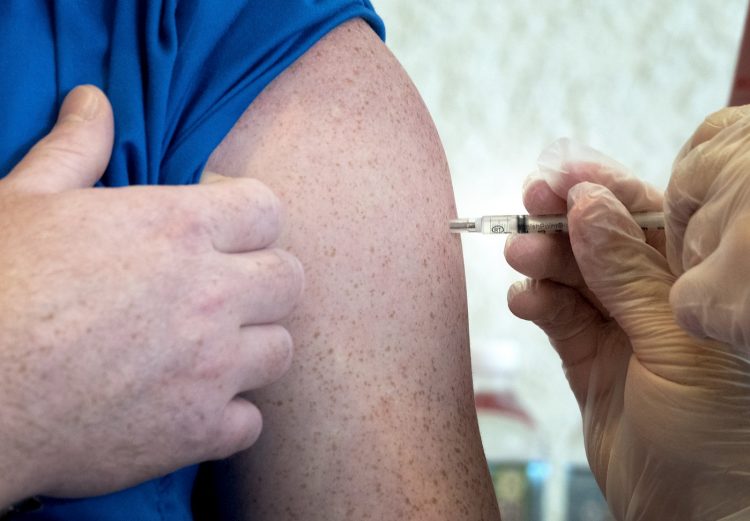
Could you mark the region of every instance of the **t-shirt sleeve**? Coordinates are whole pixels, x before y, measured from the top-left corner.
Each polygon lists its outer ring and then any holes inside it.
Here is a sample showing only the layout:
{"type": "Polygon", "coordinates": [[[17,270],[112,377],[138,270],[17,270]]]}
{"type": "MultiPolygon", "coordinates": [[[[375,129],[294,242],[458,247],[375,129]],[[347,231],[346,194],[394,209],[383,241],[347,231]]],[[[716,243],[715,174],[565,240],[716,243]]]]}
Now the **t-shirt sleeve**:
{"type": "Polygon", "coordinates": [[[4,100],[0,119],[0,178],[7,174],[33,143],[42,137],[54,123],[62,99],[75,86],[88,83],[102,87],[112,103],[115,119],[115,141],[111,161],[101,183],[110,187],[137,184],[185,184],[197,182],[207,158],[262,89],[328,32],[351,18],[363,18],[384,39],[384,26],[368,0],[145,0],[38,2],[8,0],[0,17],[0,99],[4,100]]]}
{"type": "Polygon", "coordinates": [[[162,160],[159,170],[159,183],[196,182],[208,157],[263,88],[328,32],[345,21],[357,17],[363,18],[384,38],[384,28],[368,0],[285,0],[263,1],[252,0],[247,2],[182,2],[175,11],[171,45],[163,46],[162,51],[169,67],[159,71],[169,88],[168,99],[163,107],[162,160]]]}
{"type": "MultiPolygon", "coordinates": [[[[385,28],[368,0],[252,0],[241,2],[183,0],[175,3],[165,0],[161,2],[147,2],[138,64],[113,59],[108,88],[117,115],[120,104],[132,108],[134,87],[141,86],[144,118],[142,136],[136,124],[128,128],[117,126],[116,149],[104,183],[111,185],[136,184],[185,184],[197,182],[207,159],[255,97],[278,75],[329,31],[346,21],[357,17],[365,19],[383,39],[385,28]],[[138,150],[127,146],[129,139],[142,140],[144,148],[138,150]],[[132,166],[145,159],[146,164],[134,170],[132,166]],[[126,64],[122,71],[118,67],[119,62],[126,64]]],[[[112,43],[112,52],[127,52],[115,39],[112,43]]],[[[117,19],[112,34],[118,35],[117,19]]]]}
{"type": "MultiPolygon", "coordinates": [[[[198,182],[206,160],[257,95],[281,72],[332,29],[352,18],[363,18],[384,39],[384,26],[368,0],[147,0],[31,2],[27,0],[7,0],[0,17],[0,98],[4,101],[0,117],[0,178],[7,174],[33,143],[42,137],[54,123],[61,100],[75,86],[88,83],[101,87],[111,100],[115,118],[115,140],[110,164],[100,183],[108,187],[138,184],[188,184],[198,182]]],[[[53,500],[45,498],[43,510],[21,515],[17,519],[189,520],[189,499],[196,468],[189,468],[121,492],[93,499],[53,500]]]]}

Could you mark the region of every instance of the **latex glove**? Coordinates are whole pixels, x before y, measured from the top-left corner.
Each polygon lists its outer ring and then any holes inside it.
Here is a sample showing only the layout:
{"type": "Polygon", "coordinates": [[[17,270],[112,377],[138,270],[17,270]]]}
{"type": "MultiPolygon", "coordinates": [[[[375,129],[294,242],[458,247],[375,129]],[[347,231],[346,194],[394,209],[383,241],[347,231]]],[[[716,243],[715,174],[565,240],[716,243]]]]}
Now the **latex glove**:
{"type": "Polygon", "coordinates": [[[747,260],[750,256],[750,106],[725,109],[709,116],[685,145],[675,161],[665,200],[669,262],[673,272],[680,275],[669,296],[678,323],[696,336],[709,337],[727,342],[748,353],[750,346],[750,264],[747,260]]]}
{"type": "Polygon", "coordinates": [[[249,179],[220,180],[201,186],[92,189],[108,162],[114,135],[111,108],[103,94],[93,87],[81,87],[66,97],[57,124],[0,183],[0,418],[0,506],[30,495],[94,495],[119,489],[196,462],[224,457],[251,445],[263,425],[257,408],[237,394],[273,382],[287,370],[291,355],[291,339],[286,329],[272,323],[290,313],[300,295],[304,278],[299,262],[288,253],[268,248],[280,232],[279,202],[265,186],[249,179]]]}
{"type": "Polygon", "coordinates": [[[629,175],[620,165],[589,149],[578,147],[576,154],[584,154],[580,163],[565,142],[544,157],[544,179],[534,178],[526,185],[524,199],[530,214],[552,213],[568,210],[570,236],[512,236],[506,248],[506,258],[516,269],[533,278],[513,286],[509,292],[509,305],[514,314],[540,325],[561,357],[566,374],[582,412],[586,450],[591,468],[617,520],[686,520],[745,519],[750,515],[748,489],[750,477],[750,363],[732,353],[728,346],[714,341],[697,341],[675,324],[669,302],[669,291],[675,279],[661,250],[663,238],[651,237],[653,246],[629,214],[634,211],[657,210],[660,205],[658,192],[629,175]]]}

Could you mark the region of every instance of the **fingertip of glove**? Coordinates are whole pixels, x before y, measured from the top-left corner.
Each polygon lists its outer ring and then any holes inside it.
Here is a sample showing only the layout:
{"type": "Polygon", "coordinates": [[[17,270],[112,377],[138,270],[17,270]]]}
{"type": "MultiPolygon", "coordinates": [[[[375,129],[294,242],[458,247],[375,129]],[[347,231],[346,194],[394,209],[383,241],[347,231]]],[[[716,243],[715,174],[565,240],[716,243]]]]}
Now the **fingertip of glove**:
{"type": "Polygon", "coordinates": [[[523,188],[522,195],[523,203],[528,212],[534,215],[554,214],[565,213],[566,209],[564,195],[562,197],[554,191],[547,180],[541,174],[532,175],[527,178],[523,188]]]}
{"type": "Polygon", "coordinates": [[[588,182],[584,182],[571,187],[568,193],[568,224],[570,237],[572,242],[588,244],[592,246],[614,245],[611,241],[616,237],[629,236],[640,240],[644,238],[643,231],[633,219],[625,207],[606,187],[588,182]]]}
{"type": "Polygon", "coordinates": [[[537,164],[541,172],[550,171],[559,171],[559,167],[564,163],[563,159],[569,155],[569,149],[572,142],[569,138],[563,137],[557,139],[544,148],[540,153],[537,159],[537,164]]]}
{"type": "Polygon", "coordinates": [[[522,193],[525,195],[529,190],[537,185],[542,183],[546,183],[544,176],[538,172],[532,172],[526,177],[523,183],[522,188],[522,193]]]}
{"type": "Polygon", "coordinates": [[[595,205],[596,206],[607,204],[607,200],[616,200],[611,192],[603,186],[588,182],[581,182],[571,187],[568,192],[568,206],[569,210],[577,206],[580,208],[585,204],[589,206],[595,205]]]}

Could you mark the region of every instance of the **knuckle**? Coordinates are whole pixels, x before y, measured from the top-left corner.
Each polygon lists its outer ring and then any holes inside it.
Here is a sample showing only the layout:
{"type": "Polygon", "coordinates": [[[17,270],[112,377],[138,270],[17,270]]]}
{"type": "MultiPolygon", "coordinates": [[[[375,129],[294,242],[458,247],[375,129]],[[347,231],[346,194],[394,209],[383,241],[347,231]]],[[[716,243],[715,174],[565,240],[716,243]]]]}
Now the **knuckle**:
{"type": "Polygon", "coordinates": [[[691,282],[684,279],[678,279],[670,291],[669,298],[675,322],[683,329],[692,335],[698,337],[705,337],[702,317],[703,312],[711,308],[695,301],[693,297],[694,287],[691,282]]]}
{"type": "Polygon", "coordinates": [[[272,250],[276,260],[273,268],[274,274],[273,281],[280,289],[284,300],[296,303],[299,299],[304,288],[305,275],[303,266],[297,257],[284,250],[277,249],[272,250]]]}
{"type": "Polygon", "coordinates": [[[243,194],[249,201],[253,205],[260,210],[263,215],[279,218],[282,210],[282,205],[280,200],[270,188],[259,180],[250,178],[240,178],[236,180],[243,188],[243,194]]]}
{"type": "Polygon", "coordinates": [[[225,459],[231,456],[242,449],[238,448],[240,436],[236,433],[228,434],[224,432],[217,432],[217,436],[213,436],[210,448],[210,459],[225,459]]]}
{"type": "Polygon", "coordinates": [[[217,277],[212,277],[203,280],[193,288],[190,295],[185,298],[184,302],[187,307],[189,316],[197,320],[197,324],[205,327],[205,322],[206,318],[214,318],[227,312],[230,307],[232,296],[228,288],[230,280],[222,280],[217,277]]]}
{"type": "Polygon", "coordinates": [[[237,180],[246,185],[247,190],[264,203],[270,206],[275,206],[280,204],[279,200],[271,189],[267,185],[255,178],[240,178],[237,180]]]}
{"type": "Polygon", "coordinates": [[[203,402],[196,402],[194,398],[183,402],[182,410],[177,418],[174,419],[175,432],[181,433],[184,443],[189,447],[193,447],[195,451],[204,448],[215,441],[219,423],[215,417],[216,415],[210,412],[203,402]]]}
{"type": "Polygon", "coordinates": [[[230,419],[228,423],[217,431],[211,452],[214,459],[224,459],[240,451],[247,449],[256,442],[263,428],[263,421],[262,416],[255,406],[249,405],[248,407],[244,407],[241,412],[236,412],[236,416],[230,419]]]}
{"type": "Polygon", "coordinates": [[[159,205],[155,205],[153,216],[149,221],[155,231],[169,240],[188,246],[196,246],[203,243],[203,238],[209,234],[209,225],[201,216],[196,207],[189,204],[189,199],[181,200],[180,198],[167,196],[163,198],[159,205]]]}
{"type": "Polygon", "coordinates": [[[294,255],[288,252],[281,250],[288,268],[290,275],[294,282],[297,287],[301,287],[304,283],[304,268],[300,260],[294,255]]]}
{"type": "Polygon", "coordinates": [[[237,435],[231,436],[225,435],[214,443],[214,445],[211,449],[209,459],[216,460],[222,460],[230,457],[244,448],[240,446],[237,435]]]}
{"type": "Polygon", "coordinates": [[[291,365],[293,354],[293,344],[291,336],[283,326],[273,325],[257,326],[249,331],[246,348],[243,354],[238,354],[244,359],[237,359],[235,365],[247,365],[253,368],[245,375],[253,377],[249,380],[244,381],[245,390],[254,389],[268,385],[276,381],[286,373],[291,365]]]}
{"type": "Polygon", "coordinates": [[[280,326],[274,326],[273,335],[269,342],[268,354],[265,363],[270,373],[274,374],[278,378],[285,374],[290,367],[293,356],[293,343],[291,335],[288,330],[280,326]]]}
{"type": "Polygon", "coordinates": [[[547,296],[549,305],[546,309],[546,314],[537,321],[547,329],[550,329],[554,327],[568,329],[570,325],[578,323],[586,314],[581,312],[581,307],[579,302],[570,291],[550,293],[549,291],[547,296]]]}

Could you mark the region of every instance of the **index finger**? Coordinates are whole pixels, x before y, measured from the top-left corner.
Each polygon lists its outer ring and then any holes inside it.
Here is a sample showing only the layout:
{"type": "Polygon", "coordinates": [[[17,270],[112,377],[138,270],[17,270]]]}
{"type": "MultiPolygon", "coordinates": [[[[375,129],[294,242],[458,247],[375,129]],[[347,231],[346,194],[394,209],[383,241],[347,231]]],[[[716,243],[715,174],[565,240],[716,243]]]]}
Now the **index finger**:
{"type": "Polygon", "coordinates": [[[220,252],[229,253],[247,252],[267,247],[276,241],[280,233],[282,217],[281,203],[274,193],[266,185],[255,179],[243,178],[225,178],[214,182],[188,187],[194,191],[198,201],[203,205],[207,219],[207,226],[214,248],[220,252]]]}
{"type": "Polygon", "coordinates": [[[662,195],[660,191],[639,179],[624,166],[608,156],[588,146],[569,139],[560,139],[549,146],[541,153],[537,161],[539,173],[554,193],[563,200],[567,200],[568,191],[575,185],[584,182],[589,182],[605,186],[632,212],[659,211],[662,206],[662,195]]]}
{"type": "Polygon", "coordinates": [[[565,214],[567,210],[567,206],[566,199],[555,193],[544,178],[537,174],[532,174],[527,177],[523,187],[523,203],[528,212],[532,215],[559,214],[565,214]]]}

